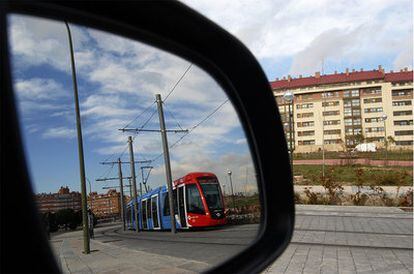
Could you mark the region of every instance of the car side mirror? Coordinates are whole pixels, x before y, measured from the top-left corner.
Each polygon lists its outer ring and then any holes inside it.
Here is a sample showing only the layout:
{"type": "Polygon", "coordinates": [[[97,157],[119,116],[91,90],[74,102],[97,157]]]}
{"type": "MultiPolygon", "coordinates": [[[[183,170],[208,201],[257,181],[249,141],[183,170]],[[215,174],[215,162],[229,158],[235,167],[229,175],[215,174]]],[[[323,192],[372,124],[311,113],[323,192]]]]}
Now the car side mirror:
{"type": "Polygon", "coordinates": [[[2,189],[1,193],[2,213],[2,271],[26,272],[36,270],[42,272],[54,272],[58,271],[46,239],[42,233],[28,173],[16,108],[15,97],[13,91],[9,44],[10,39],[7,34],[8,14],[22,14],[69,22],[105,31],[131,39],[143,42],[176,55],[198,66],[210,75],[225,92],[235,109],[245,133],[256,173],[261,209],[261,222],[257,238],[245,250],[221,264],[207,271],[222,273],[243,273],[260,272],[280,255],[290,242],[294,226],[294,204],[291,168],[283,129],[273,94],[264,73],[256,60],[243,44],[218,26],[191,9],[177,2],[135,2],[115,3],[105,2],[100,4],[75,2],[63,3],[51,1],[28,2],[24,1],[5,1],[0,4],[1,19],[0,23],[2,70],[2,98],[1,102],[2,120],[2,189]],[[11,265],[18,258],[26,258],[25,264],[11,265]],[[24,248],[16,246],[16,238],[24,244],[24,248]],[[14,183],[5,183],[7,178],[14,178],[14,183]],[[13,193],[19,196],[17,200],[13,193]]]}

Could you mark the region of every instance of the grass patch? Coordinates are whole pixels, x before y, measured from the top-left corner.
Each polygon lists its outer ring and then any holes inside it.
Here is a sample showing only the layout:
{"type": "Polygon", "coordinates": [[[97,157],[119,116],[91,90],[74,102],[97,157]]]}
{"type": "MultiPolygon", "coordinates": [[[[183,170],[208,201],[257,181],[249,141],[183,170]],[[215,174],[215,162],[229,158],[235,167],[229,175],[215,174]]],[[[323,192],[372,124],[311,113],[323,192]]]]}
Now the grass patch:
{"type": "MultiPolygon", "coordinates": [[[[356,166],[325,166],[326,173],[330,170],[334,181],[340,182],[346,185],[353,185],[357,183],[357,179],[359,176],[364,185],[393,186],[411,186],[413,181],[413,171],[412,167],[399,167],[395,168],[389,167],[356,166]],[[358,169],[362,169],[363,171],[362,175],[358,174],[358,169]]],[[[294,176],[302,175],[305,180],[298,184],[311,185],[316,185],[320,184],[320,178],[322,174],[322,165],[294,165],[294,176]]]]}

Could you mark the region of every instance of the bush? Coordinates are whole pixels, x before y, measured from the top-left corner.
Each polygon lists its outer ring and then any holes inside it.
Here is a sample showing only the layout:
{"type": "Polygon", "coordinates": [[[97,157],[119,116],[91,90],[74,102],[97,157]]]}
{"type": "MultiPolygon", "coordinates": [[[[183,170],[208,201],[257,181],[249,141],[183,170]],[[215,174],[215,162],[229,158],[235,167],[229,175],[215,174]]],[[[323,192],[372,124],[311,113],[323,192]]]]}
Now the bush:
{"type": "Polygon", "coordinates": [[[82,215],[78,213],[77,213],[72,209],[67,208],[69,209],[62,209],[58,211],[57,210],[56,217],[57,225],[62,227],[66,229],[69,228],[72,230],[76,229],[78,225],[82,224],[82,219],[78,217],[82,215]]]}
{"type": "Polygon", "coordinates": [[[398,205],[404,207],[413,207],[413,190],[411,189],[401,196],[399,200],[398,205]]]}

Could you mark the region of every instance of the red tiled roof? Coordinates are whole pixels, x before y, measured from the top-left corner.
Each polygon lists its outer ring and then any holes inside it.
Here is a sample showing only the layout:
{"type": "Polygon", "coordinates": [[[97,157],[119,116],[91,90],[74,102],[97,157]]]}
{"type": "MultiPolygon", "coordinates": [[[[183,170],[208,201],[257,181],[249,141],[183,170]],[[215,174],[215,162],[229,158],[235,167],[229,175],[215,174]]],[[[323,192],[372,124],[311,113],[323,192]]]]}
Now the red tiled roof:
{"type": "Polygon", "coordinates": [[[377,70],[371,71],[361,71],[349,72],[348,75],[345,73],[322,75],[319,77],[313,77],[315,76],[300,78],[292,78],[290,81],[287,79],[278,80],[270,82],[271,87],[272,89],[295,88],[310,86],[314,86],[326,84],[330,84],[352,82],[364,81],[371,80],[383,80],[391,82],[413,81],[413,71],[393,72],[387,73],[377,70]]]}

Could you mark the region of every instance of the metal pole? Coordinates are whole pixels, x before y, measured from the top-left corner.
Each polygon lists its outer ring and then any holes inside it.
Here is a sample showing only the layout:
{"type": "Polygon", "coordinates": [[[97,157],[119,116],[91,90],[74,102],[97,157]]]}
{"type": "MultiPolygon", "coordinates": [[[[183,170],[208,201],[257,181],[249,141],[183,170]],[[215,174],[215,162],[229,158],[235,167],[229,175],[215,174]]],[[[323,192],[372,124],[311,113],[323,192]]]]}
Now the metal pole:
{"type": "Polygon", "coordinates": [[[165,128],[165,124],[163,111],[162,104],[161,95],[156,93],[156,99],[159,117],[159,119],[163,148],[165,166],[167,185],[168,189],[169,201],[170,210],[171,224],[171,231],[174,235],[176,233],[175,214],[174,212],[173,195],[172,179],[169,153],[167,136],[165,128]]]}
{"type": "Polygon", "coordinates": [[[138,213],[137,194],[136,180],[135,171],[135,165],[133,147],[133,141],[131,136],[129,136],[128,138],[130,157],[131,174],[132,180],[133,197],[134,201],[134,212],[136,228],[136,232],[139,232],[139,226],[138,213]]]}
{"type": "Polygon", "coordinates": [[[292,102],[289,102],[289,126],[290,148],[289,147],[290,155],[290,162],[292,170],[293,173],[293,147],[292,143],[293,139],[292,119],[292,112],[291,105],[293,105],[293,99],[292,102]]]}
{"type": "Polygon", "coordinates": [[[125,213],[124,197],[123,186],[122,169],[121,164],[122,166],[121,160],[122,159],[118,158],[118,171],[119,175],[120,191],[120,195],[121,213],[121,217],[123,224],[123,228],[124,232],[126,230],[125,213]]]}
{"type": "Polygon", "coordinates": [[[325,176],[325,152],[324,141],[324,137],[325,119],[325,115],[324,117],[323,112],[325,112],[326,108],[326,93],[322,93],[322,94],[324,97],[324,108],[322,112],[323,125],[322,128],[322,156],[323,160],[322,167],[322,177],[324,180],[325,176]]]}
{"type": "Polygon", "coordinates": [[[234,192],[233,189],[232,179],[231,175],[232,175],[231,171],[229,172],[228,173],[230,181],[231,190],[232,194],[232,197],[233,209],[237,208],[235,206],[234,192]]]}
{"type": "Polygon", "coordinates": [[[91,191],[92,193],[91,187],[91,183],[89,179],[87,178],[86,178],[89,184],[90,189],[89,193],[90,203],[90,208],[91,212],[93,212],[92,209],[93,209],[92,206],[92,200],[91,191]]]}
{"type": "MultiPolygon", "coordinates": [[[[144,183],[144,172],[142,166],[141,169],[142,182],[140,182],[140,196],[142,196],[142,186],[144,183]]],[[[146,188],[146,185],[145,186],[146,188]]]]}
{"type": "Polygon", "coordinates": [[[129,183],[130,187],[129,186],[130,192],[130,198],[131,200],[133,196],[132,192],[132,188],[131,185],[132,187],[131,178],[128,178],[129,183]]]}
{"type": "Polygon", "coordinates": [[[67,29],[69,41],[70,53],[71,59],[72,77],[74,92],[75,109],[76,117],[77,136],[78,144],[79,165],[80,171],[81,194],[82,208],[83,231],[84,253],[89,254],[90,252],[90,244],[88,219],[87,206],[86,187],[84,158],[83,147],[81,124],[79,102],[76,74],[74,55],[72,40],[70,29],[68,24],[65,20],[65,24],[67,29]]]}
{"type": "Polygon", "coordinates": [[[386,129],[386,121],[384,118],[384,126],[385,140],[384,138],[385,144],[385,165],[388,165],[388,143],[386,129]]]}

